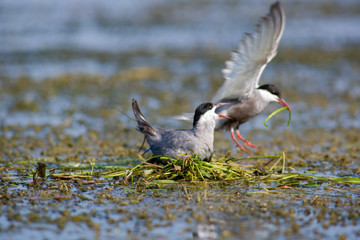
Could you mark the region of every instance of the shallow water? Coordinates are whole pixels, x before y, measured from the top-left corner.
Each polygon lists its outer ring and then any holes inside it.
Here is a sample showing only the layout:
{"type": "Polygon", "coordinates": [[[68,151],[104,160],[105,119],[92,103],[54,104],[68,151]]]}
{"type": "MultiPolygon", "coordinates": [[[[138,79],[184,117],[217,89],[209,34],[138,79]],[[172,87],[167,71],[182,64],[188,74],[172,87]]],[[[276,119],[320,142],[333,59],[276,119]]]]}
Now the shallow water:
{"type": "MultiPolygon", "coordinates": [[[[221,69],[245,31],[251,33],[259,17],[266,14],[271,1],[225,1],[137,1],[137,5],[130,1],[63,1],[54,3],[46,1],[0,1],[0,182],[1,188],[0,235],[2,239],[20,239],[41,236],[44,240],[65,237],[71,239],[89,238],[102,239],[118,238],[137,239],[295,239],[355,239],[360,238],[359,185],[302,181],[293,183],[293,189],[279,189],[280,183],[234,181],[219,183],[183,183],[176,185],[118,185],[118,181],[101,177],[82,180],[68,180],[50,179],[41,187],[30,185],[37,162],[46,162],[48,170],[77,172],[81,166],[88,171],[91,162],[95,162],[95,172],[107,166],[131,166],[139,161],[138,149],[143,139],[135,129],[135,123],[124,114],[132,116],[130,104],[132,98],[137,98],[144,115],[155,125],[166,127],[188,127],[189,123],[175,121],[170,116],[192,111],[200,103],[208,100],[222,82],[221,69]]],[[[341,1],[283,1],[287,22],[277,57],[269,64],[260,81],[275,83],[293,110],[291,126],[286,128],[288,114],[283,112],[269,120],[267,129],[263,123],[267,115],[280,106],[270,105],[266,112],[240,128],[242,134],[261,147],[250,156],[287,154],[287,171],[327,177],[360,176],[359,156],[360,116],[358,105],[360,98],[360,33],[358,29],[360,5],[356,0],[341,1]]],[[[228,153],[237,158],[249,156],[236,150],[227,133],[216,133],[216,153],[220,155],[228,153]]],[[[261,166],[267,159],[240,161],[261,166]]]]}

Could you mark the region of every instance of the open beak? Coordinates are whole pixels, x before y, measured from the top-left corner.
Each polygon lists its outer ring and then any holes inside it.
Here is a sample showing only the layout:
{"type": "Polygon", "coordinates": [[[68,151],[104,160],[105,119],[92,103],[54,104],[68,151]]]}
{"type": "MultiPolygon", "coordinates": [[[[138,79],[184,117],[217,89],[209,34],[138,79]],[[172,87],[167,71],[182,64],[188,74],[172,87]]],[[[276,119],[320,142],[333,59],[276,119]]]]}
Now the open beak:
{"type": "Polygon", "coordinates": [[[278,98],[278,103],[282,105],[283,106],[288,108],[288,111],[291,111],[291,109],[289,105],[288,104],[284,99],[280,98],[279,100],[278,98]]]}
{"type": "MultiPolygon", "coordinates": [[[[220,103],[216,105],[216,108],[218,108],[222,106],[230,104],[231,103],[220,103]]],[[[218,116],[223,118],[232,119],[229,117],[221,114],[217,114],[218,116]]]]}
{"type": "Polygon", "coordinates": [[[225,103],[227,102],[223,103],[220,103],[216,104],[216,108],[218,108],[222,106],[230,104],[231,103],[225,103]]]}
{"type": "Polygon", "coordinates": [[[223,118],[232,119],[229,117],[221,114],[217,114],[218,116],[223,118]]]}

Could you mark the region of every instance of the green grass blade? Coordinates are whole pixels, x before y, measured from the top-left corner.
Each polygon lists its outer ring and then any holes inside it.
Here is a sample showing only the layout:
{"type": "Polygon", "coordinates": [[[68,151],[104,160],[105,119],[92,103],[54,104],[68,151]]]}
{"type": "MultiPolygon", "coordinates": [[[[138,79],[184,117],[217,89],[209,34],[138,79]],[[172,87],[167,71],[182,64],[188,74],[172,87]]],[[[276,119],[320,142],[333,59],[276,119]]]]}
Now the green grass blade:
{"type": "Polygon", "coordinates": [[[289,111],[289,117],[287,126],[289,127],[291,120],[291,111],[289,108],[288,113],[289,111]]]}
{"type": "Polygon", "coordinates": [[[275,115],[280,112],[284,110],[289,110],[289,117],[288,126],[290,125],[291,119],[291,111],[286,107],[282,107],[284,108],[280,108],[273,112],[265,119],[264,123],[265,127],[268,127],[268,125],[266,125],[266,122],[269,120],[275,115]]]}

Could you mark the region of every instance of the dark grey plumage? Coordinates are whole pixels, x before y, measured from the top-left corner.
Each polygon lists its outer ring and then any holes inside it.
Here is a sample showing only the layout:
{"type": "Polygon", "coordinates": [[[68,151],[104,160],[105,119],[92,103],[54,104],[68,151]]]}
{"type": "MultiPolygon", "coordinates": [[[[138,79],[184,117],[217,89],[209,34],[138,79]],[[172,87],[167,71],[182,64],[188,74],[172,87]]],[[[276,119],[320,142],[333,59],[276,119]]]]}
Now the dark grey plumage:
{"type": "MultiPolygon", "coordinates": [[[[181,129],[175,130],[173,129],[169,130],[161,128],[154,128],[148,123],[138,107],[137,101],[133,98],[132,105],[133,111],[138,125],[137,130],[144,134],[147,141],[154,156],[162,155],[171,157],[172,158],[181,157],[182,155],[189,154],[199,155],[202,160],[207,161],[211,160],[213,152],[214,132],[216,121],[219,116],[215,113],[216,105],[212,103],[204,103],[198,106],[195,112],[193,124],[193,128],[186,130],[181,129]]],[[[159,159],[157,159],[158,163],[159,159]]]]}

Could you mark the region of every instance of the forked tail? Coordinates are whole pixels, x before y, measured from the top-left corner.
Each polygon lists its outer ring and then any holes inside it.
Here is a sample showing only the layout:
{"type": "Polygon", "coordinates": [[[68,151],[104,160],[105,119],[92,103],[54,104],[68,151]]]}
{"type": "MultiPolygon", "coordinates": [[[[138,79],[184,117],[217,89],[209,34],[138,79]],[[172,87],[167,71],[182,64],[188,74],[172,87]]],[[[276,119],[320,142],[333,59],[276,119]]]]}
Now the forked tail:
{"type": "Polygon", "coordinates": [[[132,99],[132,106],[136,121],[137,121],[138,127],[137,125],[137,130],[144,134],[145,136],[149,135],[151,136],[155,136],[156,134],[156,132],[147,121],[141,112],[138,105],[136,100],[134,99],[132,99]]]}

